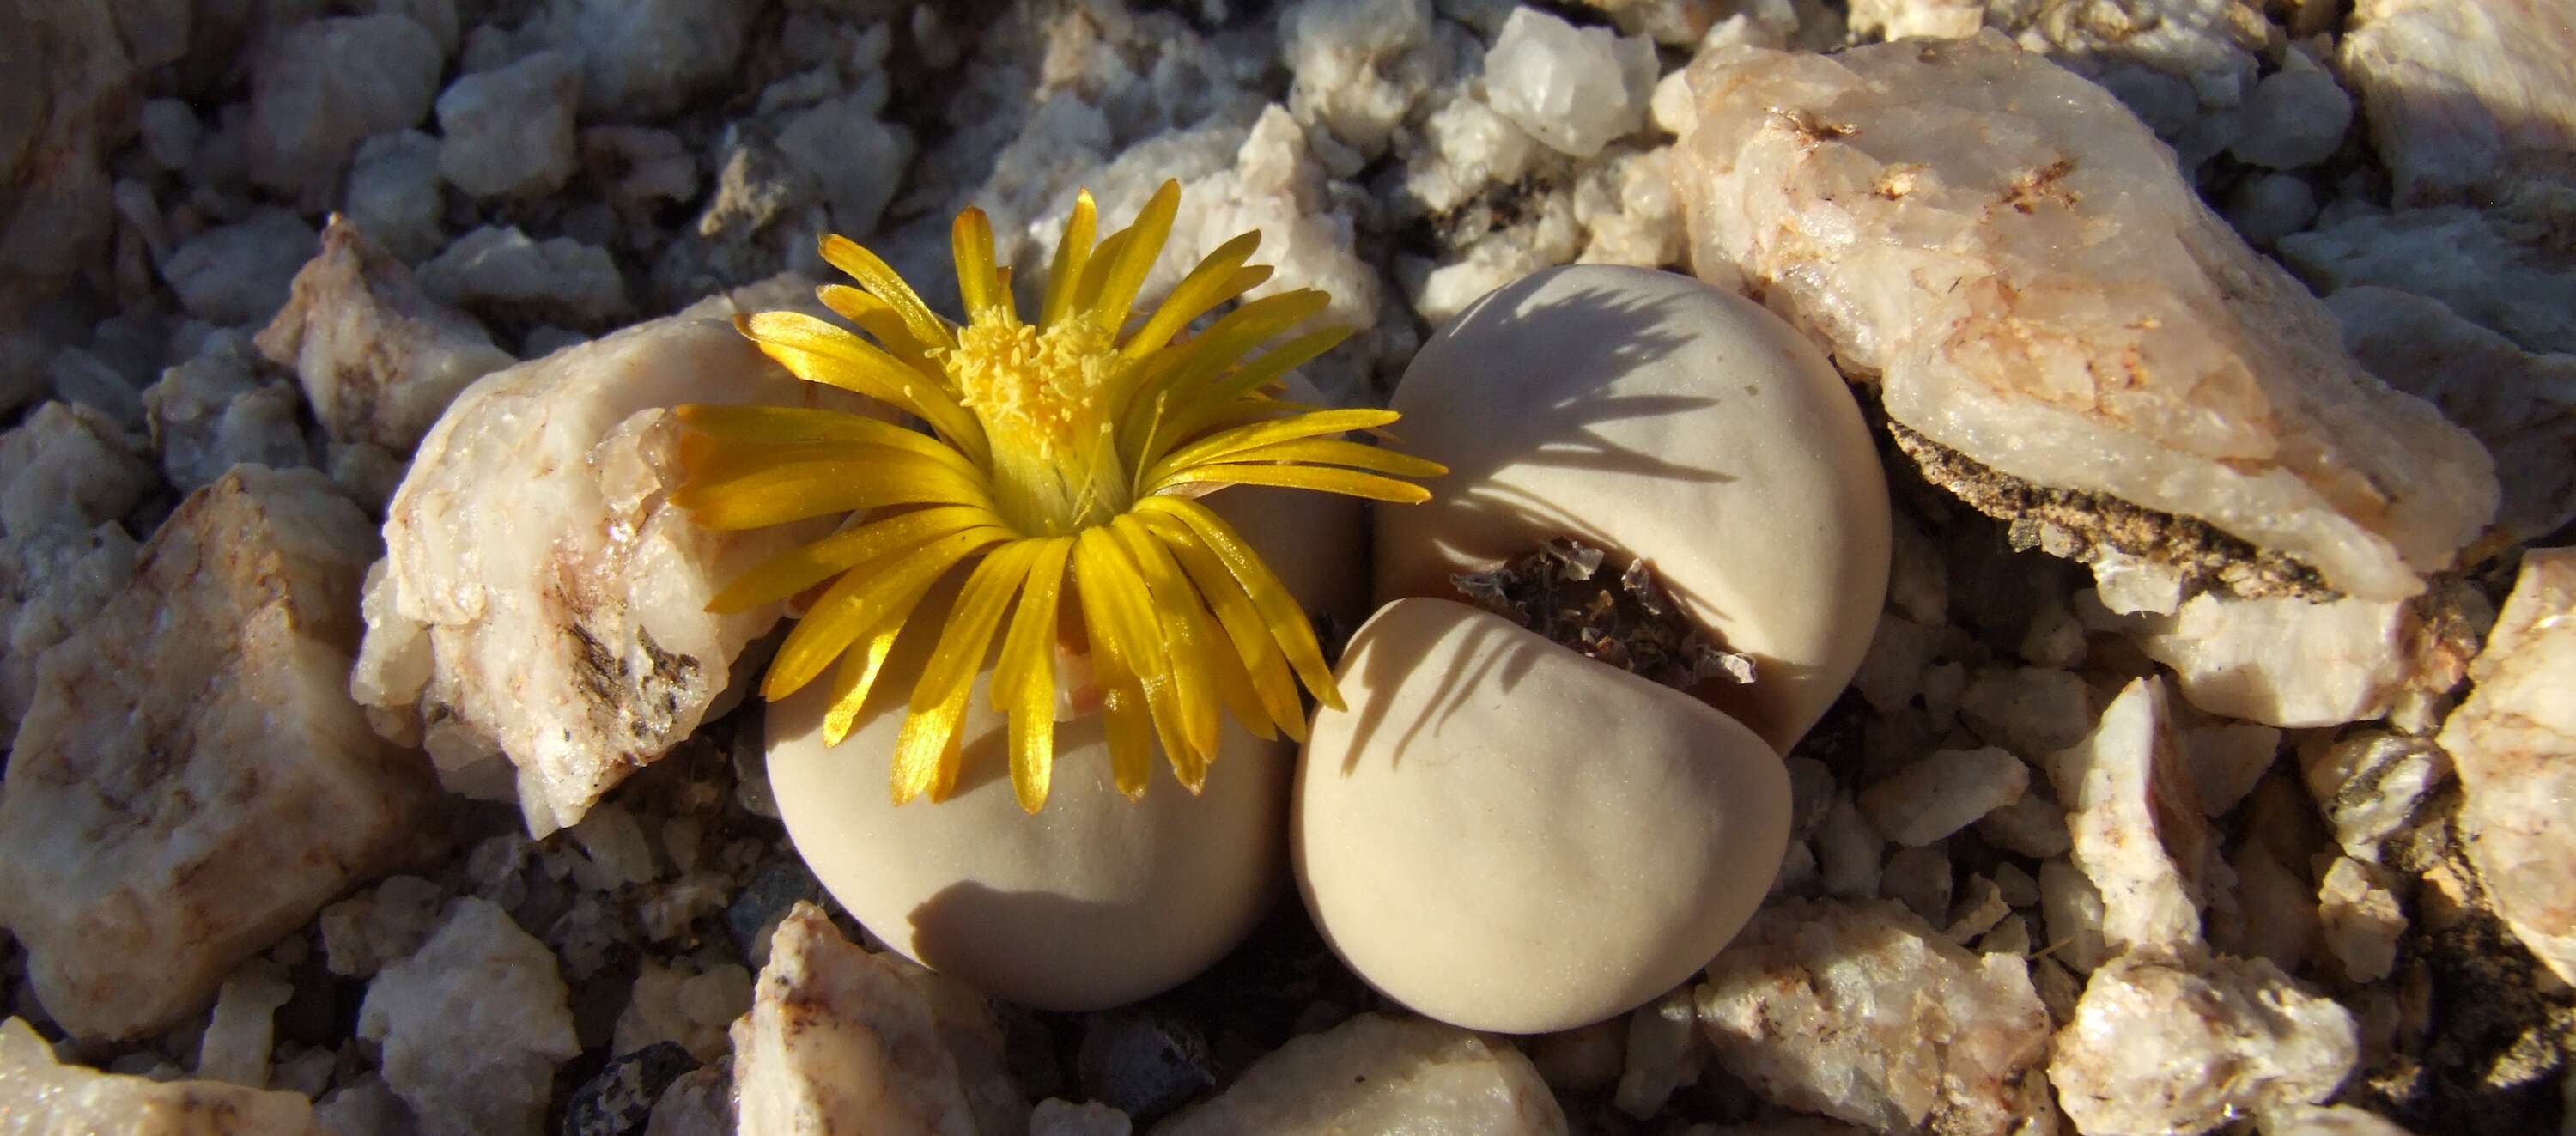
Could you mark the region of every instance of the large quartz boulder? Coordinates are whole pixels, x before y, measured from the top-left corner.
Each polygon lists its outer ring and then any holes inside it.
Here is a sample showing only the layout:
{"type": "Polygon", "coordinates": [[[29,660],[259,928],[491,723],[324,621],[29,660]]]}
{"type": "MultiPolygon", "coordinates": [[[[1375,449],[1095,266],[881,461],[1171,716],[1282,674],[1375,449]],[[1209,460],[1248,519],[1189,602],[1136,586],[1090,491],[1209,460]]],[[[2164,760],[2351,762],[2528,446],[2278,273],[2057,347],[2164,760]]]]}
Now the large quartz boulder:
{"type": "Polygon", "coordinates": [[[2576,798],[2576,548],[2530,550],[2484,650],[2471,665],[2474,691],[2449,717],[2438,739],[2457,767],[2464,796],[2460,817],[2462,835],[2498,913],[2533,952],[2563,979],[2576,983],[2576,878],[2568,868],[2576,859],[2576,822],[2568,807],[2576,798]]]}
{"type": "Polygon", "coordinates": [[[347,692],[361,574],[377,547],[362,513],[318,472],[241,467],[189,497],[140,551],[132,582],[89,623],[45,655],[0,795],[0,921],[28,948],[35,991],[52,1017],[80,1038],[127,1038],[166,1026],[203,1005],[234,966],[309,919],[335,895],[405,855],[431,788],[426,766],[377,737],[347,692]]]}
{"type": "Polygon", "coordinates": [[[828,521],[725,534],[700,528],[666,499],[677,478],[678,423],[667,408],[689,401],[857,408],[859,399],[790,377],[724,322],[675,318],[652,322],[486,376],[458,397],[424,440],[387,513],[385,560],[368,576],[367,635],[350,686],[383,733],[425,744],[452,789],[506,797],[513,779],[530,831],[541,834],[574,823],[612,786],[689,735],[736,681],[736,656],[778,619],[778,604],[722,616],[703,610],[720,588],[764,558],[819,535],[828,521]]]}
{"type": "Polygon", "coordinates": [[[1682,143],[1682,189],[1699,273],[1755,281],[1773,306],[1829,344],[1845,369],[1878,378],[1886,410],[1934,479],[2033,530],[2032,541],[2084,559],[2143,558],[2243,590],[2328,588],[2374,601],[2410,597],[2492,518],[2499,491],[2487,452],[2432,408],[2373,379],[2345,355],[2325,307],[2204,207],[2152,133],[2103,89],[1990,33],[1969,40],[1894,42],[1821,57],[1738,47],[1705,54],[1688,74],[1699,108],[1682,143]],[[2288,559],[2246,581],[2224,579],[2262,550],[2288,559]]]}
{"type": "Polygon", "coordinates": [[[12,1018],[0,1023],[0,1128],[16,1136],[111,1132],[126,1136],[318,1136],[311,1102],[295,1092],[271,1091],[208,1080],[158,1081],[141,1076],[111,1074],[60,1062],[54,1051],[24,1020],[12,1018]]]}

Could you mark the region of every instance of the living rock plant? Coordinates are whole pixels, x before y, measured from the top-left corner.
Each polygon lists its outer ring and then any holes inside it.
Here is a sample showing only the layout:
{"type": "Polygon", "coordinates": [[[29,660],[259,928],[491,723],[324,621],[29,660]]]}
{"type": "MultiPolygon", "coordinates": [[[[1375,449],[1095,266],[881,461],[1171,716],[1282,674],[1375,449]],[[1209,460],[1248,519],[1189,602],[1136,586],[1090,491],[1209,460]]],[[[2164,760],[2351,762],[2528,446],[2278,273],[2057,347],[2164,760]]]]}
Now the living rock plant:
{"type": "Polygon", "coordinates": [[[1213,250],[1149,313],[1135,303],[1178,214],[1179,185],[1167,180],[1128,227],[1096,239],[1098,210],[1087,191],[1078,196],[1032,319],[1017,310],[1010,267],[996,264],[990,220],[971,206],[956,217],[951,236],[966,322],[943,320],[881,257],[837,234],[822,239],[821,256],[858,283],[822,285],[818,298],[859,331],[807,314],[774,310],[736,318],[739,330],[795,376],[870,396],[926,424],[927,431],[840,410],[683,405],[685,482],[673,498],[709,529],[743,530],[841,513],[865,513],[861,522],[754,567],[719,593],[709,610],[738,611],[821,589],[773,658],[760,692],[779,700],[822,678],[831,685],[825,739],[835,746],[848,735],[900,636],[933,637],[891,760],[894,800],[943,799],[958,782],[962,721],[975,678],[1000,637],[990,698],[1008,718],[1010,774],[1020,806],[1035,814],[1048,798],[1059,697],[1059,643],[1087,652],[1090,674],[1075,700],[1105,713],[1115,782],[1129,798],[1143,795],[1157,738],[1182,785],[1197,792],[1216,752],[1222,707],[1260,738],[1305,737],[1299,680],[1327,707],[1342,702],[1307,616],[1249,544],[1196,498],[1231,485],[1282,486],[1414,504],[1429,494],[1410,480],[1446,472],[1437,464],[1341,436],[1394,423],[1392,410],[1319,408],[1285,398],[1281,378],[1340,342],[1351,328],[1316,329],[1252,353],[1326,307],[1324,291],[1298,288],[1243,302],[1191,335],[1190,325],[1267,281],[1271,268],[1248,263],[1261,237],[1247,232],[1213,250]],[[942,611],[935,586],[962,568],[966,579],[942,611]]]}

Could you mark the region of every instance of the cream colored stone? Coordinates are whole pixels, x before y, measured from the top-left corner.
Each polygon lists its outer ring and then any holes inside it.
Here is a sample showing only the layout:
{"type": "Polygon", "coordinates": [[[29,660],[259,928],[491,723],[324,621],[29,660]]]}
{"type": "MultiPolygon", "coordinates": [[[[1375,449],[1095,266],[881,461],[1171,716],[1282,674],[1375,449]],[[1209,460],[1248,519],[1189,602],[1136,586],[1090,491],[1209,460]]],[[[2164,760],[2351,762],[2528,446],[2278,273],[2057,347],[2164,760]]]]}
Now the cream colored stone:
{"type": "Polygon", "coordinates": [[[2565,157],[2576,144],[2576,99],[2567,82],[2567,61],[2576,51],[2576,29],[2557,0],[2359,0],[2341,47],[2342,71],[2364,98],[2373,141],[2393,174],[2395,199],[2405,205],[2451,202],[2501,204],[2537,217],[2565,208],[2576,191],[2565,157]]]}
{"type": "Polygon", "coordinates": [[[2500,915],[2529,948],[2562,979],[2576,983],[2576,874],[2576,823],[2570,823],[2569,801],[2576,800],[2576,547],[2527,551],[2518,578],[2482,651],[2471,667],[2474,691],[2449,717],[2438,740],[2455,761],[2464,794],[2460,822],[2472,858],[2500,915]]]}
{"type": "Polygon", "coordinates": [[[1549,1089],[1528,1060],[1513,1047],[1435,1022],[1361,1014],[1330,1030],[1297,1038],[1256,1062],[1224,1092],[1154,1128],[1152,1136],[1234,1136],[1245,1132],[1276,1136],[1336,1136],[1360,1133],[1476,1134],[1480,1136],[1564,1136],[1568,1122],[1549,1089]]]}
{"type": "Polygon", "coordinates": [[[1896,903],[1794,903],[1766,908],[1708,969],[1708,981],[1696,989],[1702,1022],[1722,1065],[1769,1100],[1881,1131],[1928,1131],[1961,1136],[2005,1136],[2027,1119],[2044,1126],[2055,1117],[2040,1071],[2050,1022],[2021,958],[2005,955],[1976,955],[1948,941],[1896,903]]]}
{"type": "Polygon", "coordinates": [[[515,363],[470,316],[431,300],[416,286],[409,268],[336,213],[323,231],[320,252],[295,275],[291,299],[257,338],[257,346],[272,362],[294,369],[315,412],[334,440],[371,442],[397,454],[408,454],[454,398],[478,377],[515,363]]]}
{"type": "Polygon", "coordinates": [[[117,1075],[59,1062],[53,1050],[25,1021],[14,1017],[0,1023],[0,1132],[13,1136],[80,1136],[113,1133],[117,1136],[319,1136],[310,1102],[298,1093],[262,1090],[208,1080],[161,1082],[139,1076],[117,1075]]]}
{"type": "Polygon", "coordinates": [[[2220,958],[2187,965],[2135,953],[2114,960],[2094,973],[2069,1023],[2057,1033],[2047,1073],[2069,1118],[2082,1133],[2123,1136],[2206,1131],[2247,1110],[2321,1102],[2333,1093],[2359,1056],[2351,1014],[2330,999],[2308,993],[2267,961],[2220,958]]]}
{"type": "Polygon", "coordinates": [[[919,991],[888,964],[842,938],[818,906],[800,901],[779,926],[750,1011],[732,1027],[741,1136],[823,1136],[860,1131],[887,1136],[976,1136],[976,1125],[952,1058],[937,1036],[930,1009],[919,991]]]}
{"type": "Polygon", "coordinates": [[[2193,706],[2210,713],[2286,728],[2330,726],[2382,716],[2415,672],[2411,643],[2417,624],[2407,604],[2348,598],[2317,603],[2304,598],[2240,599],[2205,593],[2183,604],[2174,616],[2137,616],[2132,633],[2144,654],[2173,668],[2182,694],[2193,706]]]}
{"type": "Polygon", "coordinates": [[[1615,561],[1644,557],[1687,616],[1727,647],[1756,658],[1756,681],[1702,693],[1784,752],[1843,690],[1866,652],[1886,588],[1890,534],[1885,484],[1872,441],[1841,378],[1812,346],[1759,306],[1674,274],[1597,264],[1539,272],[1481,298],[1421,348],[1392,398],[1405,450],[1448,465],[1428,504],[1377,511],[1377,596],[1380,602],[1408,596],[1455,597],[1449,574],[1518,557],[1550,539],[1567,535],[1607,550],[1615,561]]]}
{"type": "Polygon", "coordinates": [[[1759,902],[1780,862],[1789,823],[1789,781],[1779,759],[1749,730],[1688,695],[1589,660],[1478,608],[1419,597],[1388,604],[1355,634],[1336,673],[1348,710],[1319,712],[1299,764],[1291,842],[1301,890],[1327,942],[1362,978],[1409,1008],[1466,1027],[1522,1034],[1568,1029],[1622,1013],[1673,987],[1722,948],[1759,902]]]}
{"type": "Polygon", "coordinates": [[[91,620],[45,654],[31,706],[0,786],[0,920],[28,950],[31,983],[50,1016],[82,1039],[128,1038],[168,1026],[206,1003],[232,968],[307,921],[334,896],[410,852],[433,789],[424,763],[375,737],[343,685],[357,639],[357,582],[375,543],[362,514],[318,472],[241,467],[188,497],[140,551],[133,580],[91,620]]]}
{"type": "Polygon", "coordinates": [[[777,604],[719,617],[703,609],[722,586],[763,559],[829,529],[823,519],[738,533],[702,530],[666,498],[676,478],[678,425],[665,408],[689,400],[858,408],[860,400],[789,376],[724,322],[667,318],[486,376],[461,394],[426,437],[386,516],[386,559],[370,578],[365,608],[369,632],[349,685],[384,733],[424,743],[452,788],[506,797],[511,781],[532,834],[573,824],[608,789],[688,735],[730,684],[736,655],[777,620],[777,604]]]}
{"type": "MultiPolygon", "coordinates": [[[[1704,54],[1690,70],[1700,109],[1677,151],[1697,270],[1759,283],[1768,303],[1830,346],[1842,366],[1879,376],[1891,419],[2003,476],[2193,518],[2317,568],[2329,586],[2366,601],[2415,595],[2492,516],[2498,493],[2493,465],[2474,440],[2419,400],[2387,389],[2344,355],[2332,317],[2295,279],[2245,245],[2176,172],[2173,153],[2103,89],[1987,31],[1969,39],[1864,46],[1829,56],[1741,48],[1704,54]]],[[[2118,16],[2087,34],[2155,39],[2199,20],[2120,25],[2118,16]]],[[[2155,543],[2110,527],[2098,542],[2136,556],[2155,543]]],[[[2247,55],[2216,73],[2252,78],[2247,55]]]]}
{"type": "Polygon", "coordinates": [[[2226,870],[2194,789],[2191,770],[2170,730],[2161,678],[2134,679],[2103,713],[2091,736],[2048,760],[2060,797],[2068,803],[2073,857],[2101,894],[2103,935],[2113,953],[2132,949],[2181,950],[2201,941],[2200,909],[2212,885],[2233,882],[2210,877],[2226,870]]]}
{"type": "MultiPolygon", "coordinates": [[[[1230,949],[1257,921],[1282,877],[1287,784],[1293,759],[1287,741],[1262,742],[1229,723],[1203,793],[1195,798],[1177,784],[1157,749],[1152,782],[1142,802],[1126,801],[1110,780],[1103,723],[1096,715],[1058,723],[1056,772],[1046,807],[1032,818],[1016,804],[1005,768],[1006,724],[978,687],[961,730],[964,766],[954,795],[946,801],[891,805],[887,762],[904,717],[888,692],[907,691],[924,645],[898,647],[866,718],[838,748],[823,745],[821,684],[768,708],[768,774],[784,820],[801,854],[838,901],[897,952],[996,997],[1049,1009],[1082,1010],[1125,1004],[1186,980],[1230,949]]],[[[1203,499],[1272,565],[1304,609],[1347,619],[1362,597],[1361,512],[1347,500],[1285,490],[1225,491],[1203,499]]]]}
{"type": "Polygon", "coordinates": [[[468,896],[453,902],[433,935],[413,954],[384,968],[369,984],[357,1021],[357,1035],[380,1046],[382,1077],[418,1119],[421,1136],[533,1136],[540,1131],[558,1068],[581,1052],[556,956],[495,903],[468,896]]]}

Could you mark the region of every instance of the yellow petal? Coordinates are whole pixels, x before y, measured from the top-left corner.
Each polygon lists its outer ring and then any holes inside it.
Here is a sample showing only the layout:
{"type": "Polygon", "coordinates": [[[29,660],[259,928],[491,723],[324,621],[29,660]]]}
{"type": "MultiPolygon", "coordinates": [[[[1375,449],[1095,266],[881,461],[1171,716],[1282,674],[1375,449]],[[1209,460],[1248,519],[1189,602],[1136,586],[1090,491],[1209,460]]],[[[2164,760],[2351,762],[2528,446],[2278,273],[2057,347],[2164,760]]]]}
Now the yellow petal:
{"type": "Polygon", "coordinates": [[[863,642],[843,653],[834,668],[830,691],[831,702],[823,721],[826,746],[837,746],[853,729],[878,679],[883,675],[887,659],[914,611],[918,608],[934,582],[925,580],[918,586],[888,599],[880,609],[885,613],[877,626],[866,634],[863,642]]]}
{"type": "Polygon", "coordinates": [[[952,251],[959,282],[960,295],[970,321],[980,318],[995,305],[995,258],[993,232],[989,219],[981,209],[970,206],[958,214],[952,225],[952,251]]]}
{"type": "Polygon", "coordinates": [[[1078,192],[1072,212],[1053,259],[1041,305],[1041,325],[1050,327],[1064,318],[1074,305],[1074,294],[1091,256],[1096,231],[1097,209],[1092,196],[1086,188],[1078,192]]]}
{"type": "Polygon", "coordinates": [[[927,792],[936,800],[946,795],[939,789],[943,781],[952,785],[959,752],[957,727],[966,709],[968,689],[961,686],[931,708],[911,710],[900,731],[890,769],[891,793],[894,804],[901,805],[927,792]]]}
{"type": "Polygon", "coordinates": [[[880,346],[910,366],[929,374],[938,375],[941,369],[927,356],[928,349],[938,345],[920,342],[891,304],[857,288],[835,283],[817,287],[817,298],[836,313],[855,324],[875,338],[880,346]]]}
{"type": "Polygon", "coordinates": [[[945,380],[909,366],[882,349],[835,325],[804,313],[776,311],[736,317],[737,328],[761,347],[764,353],[801,379],[842,388],[884,401],[918,416],[979,464],[987,454],[982,427],[948,390],[945,380]]]}
{"type": "MultiPolygon", "coordinates": [[[[1236,579],[1185,524],[1162,512],[1142,512],[1135,514],[1158,534],[1214,609],[1228,641],[1232,645],[1268,720],[1295,740],[1304,740],[1304,712],[1296,693],[1296,682],[1279,648],[1265,629],[1262,618],[1236,579]]],[[[1250,715],[1241,715],[1249,725],[1255,719],[1250,715]]]]}
{"type": "Polygon", "coordinates": [[[719,614],[737,612],[792,596],[832,576],[893,553],[979,526],[990,527],[996,539],[1010,534],[990,511],[976,506],[941,506],[903,513],[836,534],[774,556],[729,583],[707,606],[708,611],[719,614]]]}
{"type": "Polygon", "coordinates": [[[952,744],[965,711],[968,694],[990,648],[993,635],[1012,597],[1024,581],[1029,561],[1038,550],[1035,542],[1015,541],[995,549],[976,566],[947,616],[938,641],[909,699],[909,713],[898,738],[892,773],[892,792],[898,805],[942,783],[954,784],[958,747],[952,744]]]}
{"type": "Polygon", "coordinates": [[[1272,636],[1302,680],[1323,704],[1336,710],[1343,708],[1334,679],[1324,661],[1310,621],[1286,587],[1232,528],[1203,505],[1183,497],[1153,496],[1138,501],[1137,510],[1166,514],[1184,522],[1232,574],[1255,605],[1272,636]]]}
{"type": "Polygon", "coordinates": [[[1429,491],[1418,485],[1372,474],[1328,467],[1242,464],[1210,464],[1173,472],[1146,488],[1148,494],[1162,494],[1188,485],[1260,485],[1321,491],[1402,504],[1420,503],[1429,499],[1429,491]]]}
{"type": "Polygon", "coordinates": [[[1124,233],[1126,240],[1115,250],[1097,295],[1086,305],[1102,327],[1115,329],[1123,326],[1136,297],[1164,247],[1177,212],[1179,193],[1178,181],[1166,179],[1124,233]]]}
{"type": "Polygon", "coordinates": [[[1032,815],[1041,809],[1050,789],[1058,688],[1053,669],[1062,583],[1075,541],[1068,536],[1043,540],[1031,566],[1002,649],[993,684],[995,706],[1008,714],[1010,769],[1016,799],[1032,815]]]}
{"type": "Polygon", "coordinates": [[[1156,463],[1143,480],[1150,482],[1169,470],[1215,461],[1233,459],[1239,452],[1269,445],[1381,426],[1400,419],[1398,412],[1375,409],[1346,409],[1322,411],[1232,428],[1212,434],[1177,449],[1156,463]]]}
{"type": "Polygon", "coordinates": [[[821,238],[820,254],[827,263],[858,281],[860,286],[892,307],[917,342],[934,346],[954,346],[955,339],[947,324],[931,310],[893,268],[869,250],[837,234],[821,238]]]}
{"type": "Polygon", "coordinates": [[[792,460],[688,482],[672,492],[670,501],[690,511],[692,519],[703,527],[726,531],[754,528],[866,508],[911,504],[972,505],[989,507],[985,490],[949,469],[922,460],[896,461],[882,449],[873,454],[860,450],[838,458],[792,460]]]}
{"type": "Polygon", "coordinates": [[[788,696],[812,680],[862,634],[882,624],[893,601],[941,577],[963,559],[1001,540],[987,530],[971,528],[886,557],[882,571],[847,574],[822,596],[783,641],[764,679],[763,696],[774,701],[788,696]]]}
{"type": "MultiPolygon", "coordinates": [[[[1162,392],[1182,392],[1206,376],[1215,375],[1261,343],[1321,311],[1330,299],[1322,292],[1309,289],[1280,293],[1246,303],[1221,317],[1204,334],[1183,345],[1158,354],[1141,364],[1142,375],[1136,380],[1134,398],[1120,423],[1122,431],[1141,432],[1146,407],[1162,392]]],[[[1149,439],[1142,443],[1149,451],[1153,444],[1149,439]]]]}
{"type": "Polygon", "coordinates": [[[1236,236],[1209,255],[1169,293],[1152,317],[1120,347],[1120,353],[1130,359],[1140,358],[1164,347],[1194,319],[1241,292],[1224,292],[1236,277],[1236,273],[1257,247],[1260,238],[1257,231],[1236,236]]]}
{"type": "MultiPolygon", "coordinates": [[[[1266,404],[1294,408],[1296,404],[1254,398],[1254,393],[1276,381],[1289,370],[1314,359],[1344,341],[1355,329],[1336,325],[1309,332],[1281,344],[1235,370],[1208,381],[1174,385],[1170,419],[1162,438],[1173,444],[1185,442],[1210,429],[1267,416],[1255,410],[1266,404]]],[[[1158,450],[1140,450],[1148,459],[1159,456],[1158,450]]]]}
{"type": "Polygon", "coordinates": [[[1344,466],[1375,473],[1408,478],[1440,477],[1448,472],[1446,467],[1432,461],[1374,445],[1334,439],[1307,439],[1267,444],[1227,455],[1225,460],[1237,462],[1271,462],[1344,466]]]}
{"type": "MultiPolygon", "coordinates": [[[[1142,570],[1154,595],[1156,608],[1177,645],[1184,636],[1196,644],[1185,657],[1179,646],[1174,647],[1175,667],[1187,666],[1202,672],[1223,703],[1246,728],[1265,741],[1274,737],[1270,716],[1253,689],[1244,660],[1222,621],[1211,613],[1198,585],[1175,560],[1175,550],[1137,514],[1126,514],[1115,520],[1111,526],[1142,570]]],[[[1204,750],[1212,757],[1218,750],[1217,730],[1222,723],[1210,705],[1197,728],[1204,731],[1204,750]]],[[[1183,689],[1183,699],[1204,701],[1206,692],[1183,689]]]]}
{"type": "Polygon", "coordinates": [[[1114,779],[1122,794],[1134,800],[1144,794],[1150,772],[1154,728],[1143,688],[1126,658],[1124,640],[1114,632],[1105,604],[1093,602],[1079,569],[1084,559],[1081,544],[1076,544],[1076,589],[1091,651],[1094,680],[1102,690],[1106,737],[1114,779]]]}

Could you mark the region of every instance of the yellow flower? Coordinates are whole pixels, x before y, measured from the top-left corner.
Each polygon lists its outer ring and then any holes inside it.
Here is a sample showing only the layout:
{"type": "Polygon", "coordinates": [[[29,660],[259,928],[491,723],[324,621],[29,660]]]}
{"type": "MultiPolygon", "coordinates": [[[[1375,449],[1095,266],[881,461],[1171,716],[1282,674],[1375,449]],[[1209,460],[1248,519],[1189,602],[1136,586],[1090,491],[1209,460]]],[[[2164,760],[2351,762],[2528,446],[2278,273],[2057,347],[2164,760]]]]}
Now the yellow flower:
{"type": "Polygon", "coordinates": [[[1096,205],[1082,193],[1054,257],[1036,320],[1021,320],[985,214],[971,207],[955,219],[953,245],[967,323],[945,322],[877,255],[837,235],[822,241],[822,256],[861,286],[824,285],[819,299],[870,337],[808,315],[774,311],[736,318],[739,329],[794,375],[882,400],[928,424],[928,434],[842,411],[684,405],[683,485],[672,496],[704,527],[734,531],[865,509],[865,522],[774,558],[729,583],[708,610],[741,611],[832,581],[779,648],[761,692],[781,699],[830,672],[826,743],[846,737],[898,637],[909,626],[936,643],[910,696],[891,771],[894,800],[945,796],[955,784],[966,698],[999,635],[991,700],[1008,718],[1009,765],[1018,801],[1032,813],[1046,800],[1053,761],[1059,625],[1080,628],[1100,691],[1115,782],[1131,798],[1143,794],[1157,737],[1183,786],[1198,791],[1217,747],[1220,702],[1259,737],[1304,737],[1298,678],[1328,707],[1342,705],[1305,613],[1249,546],[1195,497],[1227,485],[1282,485],[1411,504],[1429,495],[1401,478],[1440,475],[1440,465],[1338,437],[1394,422],[1391,410],[1311,408],[1271,394],[1283,373],[1338,344],[1348,329],[1309,331],[1251,359],[1252,350],[1322,310],[1328,297],[1304,288],[1246,302],[1185,339],[1189,324],[1268,279],[1269,267],[1247,265],[1259,233],[1240,235],[1207,256],[1141,323],[1129,317],[1178,211],[1178,184],[1166,182],[1129,227],[1095,243],[1096,205]],[[944,616],[917,611],[941,578],[972,564],[944,616]]]}

